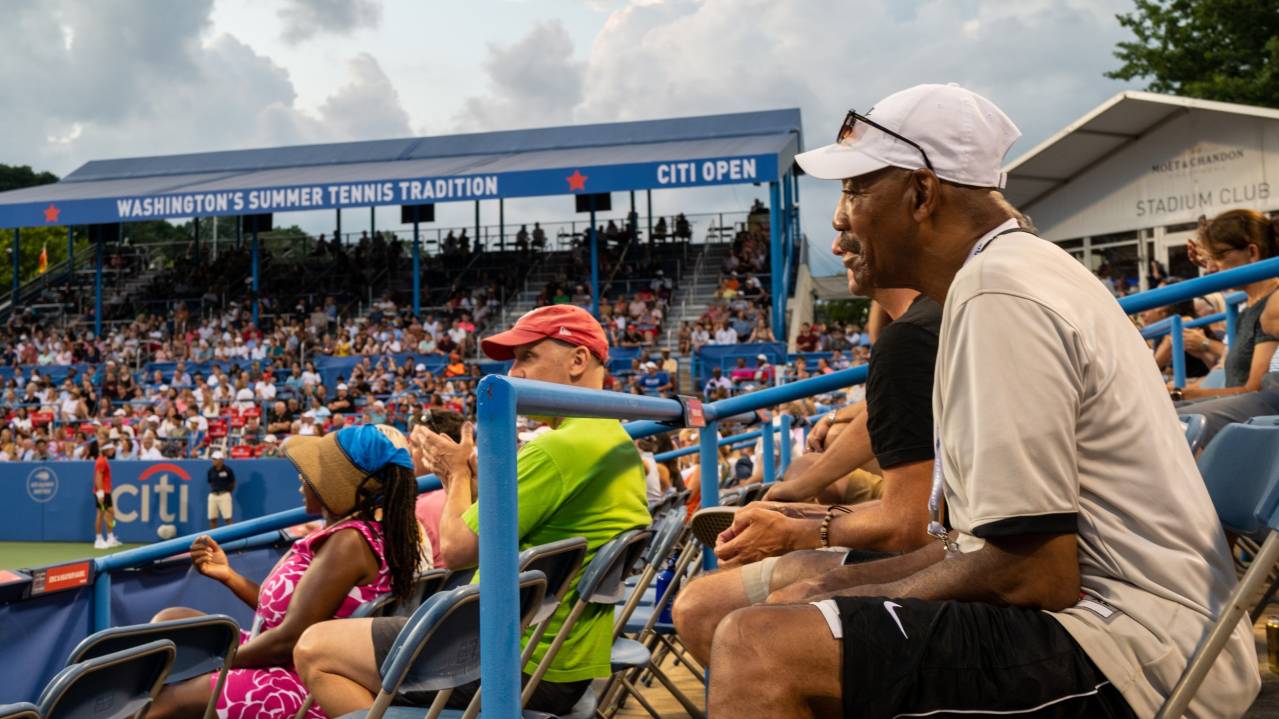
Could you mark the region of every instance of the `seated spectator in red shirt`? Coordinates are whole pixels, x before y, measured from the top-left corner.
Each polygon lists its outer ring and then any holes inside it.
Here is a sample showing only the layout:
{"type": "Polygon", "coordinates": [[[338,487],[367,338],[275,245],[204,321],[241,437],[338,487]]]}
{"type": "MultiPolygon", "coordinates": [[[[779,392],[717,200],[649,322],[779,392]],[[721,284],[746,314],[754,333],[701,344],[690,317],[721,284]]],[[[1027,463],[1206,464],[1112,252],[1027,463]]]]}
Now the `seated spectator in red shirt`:
{"type": "Polygon", "coordinates": [[[817,351],[820,343],[820,337],[813,329],[809,323],[803,323],[796,340],[797,347],[800,352],[812,352],[817,351]]]}

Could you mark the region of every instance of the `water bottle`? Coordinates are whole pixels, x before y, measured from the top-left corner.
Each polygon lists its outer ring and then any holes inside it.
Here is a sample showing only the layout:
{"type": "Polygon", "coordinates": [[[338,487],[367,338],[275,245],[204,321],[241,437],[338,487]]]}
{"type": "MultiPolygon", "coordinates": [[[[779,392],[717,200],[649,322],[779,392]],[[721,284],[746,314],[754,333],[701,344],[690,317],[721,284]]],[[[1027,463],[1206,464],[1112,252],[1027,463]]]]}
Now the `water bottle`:
{"type": "MultiPolygon", "coordinates": [[[[676,558],[671,555],[666,566],[658,575],[656,581],[656,592],[655,601],[660,601],[675,577],[676,558]]],[[[675,591],[671,596],[659,616],[659,623],[672,624],[671,608],[675,599],[675,591]]]]}

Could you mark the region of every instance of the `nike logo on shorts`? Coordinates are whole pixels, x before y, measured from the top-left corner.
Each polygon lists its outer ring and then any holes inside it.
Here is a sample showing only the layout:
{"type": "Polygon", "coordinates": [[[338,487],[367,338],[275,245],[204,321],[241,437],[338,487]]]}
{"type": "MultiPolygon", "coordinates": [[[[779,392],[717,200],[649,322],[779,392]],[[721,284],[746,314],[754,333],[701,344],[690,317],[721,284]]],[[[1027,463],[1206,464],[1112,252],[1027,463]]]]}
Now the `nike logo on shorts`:
{"type": "Polygon", "coordinates": [[[883,605],[894,621],[905,638],[909,638],[896,611],[901,605],[891,601],[884,601],[883,605]]]}

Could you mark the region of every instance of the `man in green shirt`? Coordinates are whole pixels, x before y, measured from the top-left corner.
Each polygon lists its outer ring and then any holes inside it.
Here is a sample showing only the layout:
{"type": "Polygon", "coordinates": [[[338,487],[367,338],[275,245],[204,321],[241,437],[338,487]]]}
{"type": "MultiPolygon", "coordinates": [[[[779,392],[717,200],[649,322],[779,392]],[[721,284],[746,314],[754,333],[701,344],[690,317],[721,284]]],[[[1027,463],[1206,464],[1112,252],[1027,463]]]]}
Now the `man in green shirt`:
{"type": "MultiPolygon", "coordinates": [[[[541,418],[554,428],[526,444],[518,454],[518,532],[521,549],[579,535],[588,541],[587,564],[601,545],[626,530],[649,525],[643,464],[628,434],[617,420],[570,418],[541,418]]],[[[509,330],[481,341],[485,353],[495,360],[513,360],[510,376],[602,390],[609,348],[602,328],[588,312],[573,305],[553,305],[528,312],[509,330]]],[[[295,657],[304,680],[328,715],[337,716],[370,706],[379,683],[377,669],[405,620],[390,618],[323,623],[305,633],[295,657]]],[[[478,560],[478,507],[475,502],[473,426],[465,424],[460,443],[421,427],[414,429],[412,452],[421,472],[434,471],[446,485],[447,499],[438,528],[444,564],[453,569],[474,566],[478,560]]],[[[557,714],[567,713],[596,678],[610,675],[612,608],[591,605],[573,627],[531,699],[527,708],[557,714]]],[[[576,590],[568,592],[524,671],[525,679],[535,669],[577,598],[576,590]]],[[[462,687],[450,696],[449,707],[466,707],[474,687],[462,687]]],[[[412,703],[427,703],[431,697],[410,695],[401,698],[412,703]]]]}

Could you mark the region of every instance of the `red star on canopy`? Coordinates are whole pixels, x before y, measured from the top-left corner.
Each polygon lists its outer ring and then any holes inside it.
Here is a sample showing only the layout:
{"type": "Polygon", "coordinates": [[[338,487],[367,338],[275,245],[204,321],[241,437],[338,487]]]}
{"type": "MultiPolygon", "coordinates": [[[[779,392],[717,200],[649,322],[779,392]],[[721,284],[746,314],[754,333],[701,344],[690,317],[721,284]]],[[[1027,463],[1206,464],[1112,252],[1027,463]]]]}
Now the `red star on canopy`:
{"type": "Polygon", "coordinates": [[[60,211],[52,202],[48,207],[43,210],[44,220],[47,223],[54,223],[58,222],[60,211]]]}
{"type": "Polygon", "coordinates": [[[574,173],[566,178],[567,183],[568,181],[570,191],[583,191],[588,177],[587,175],[582,175],[579,170],[575,169],[574,173]]]}

